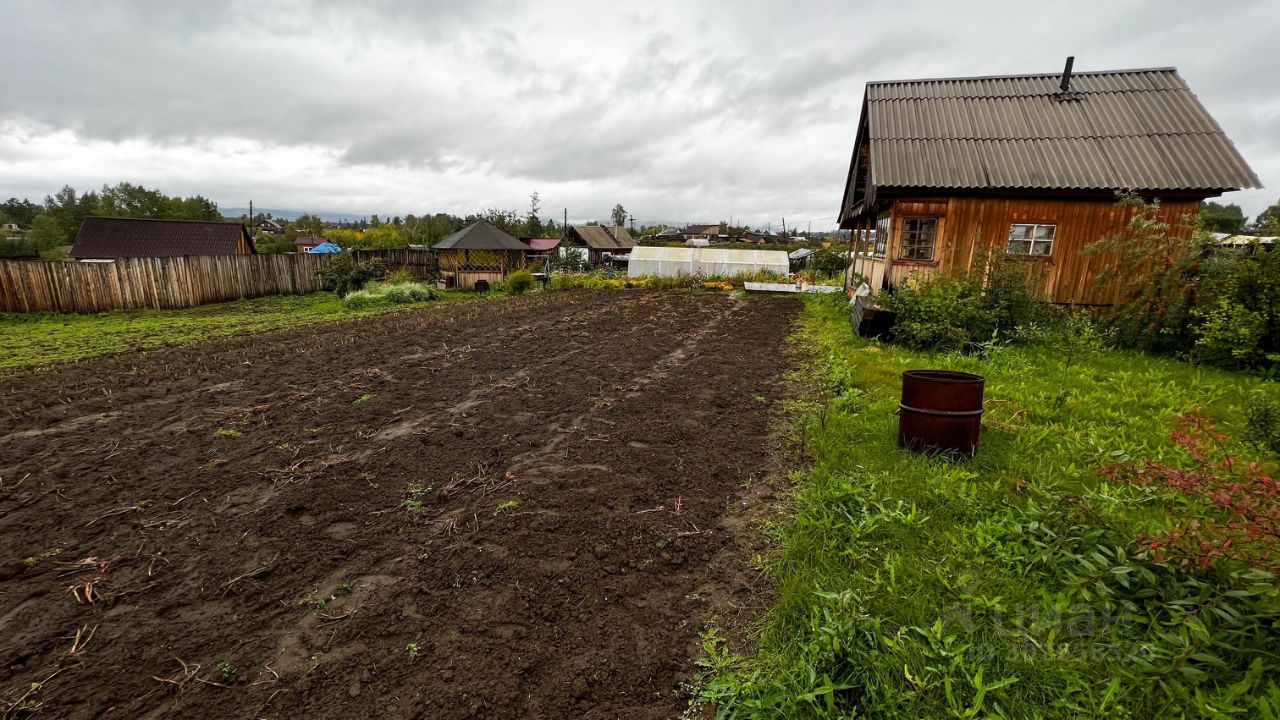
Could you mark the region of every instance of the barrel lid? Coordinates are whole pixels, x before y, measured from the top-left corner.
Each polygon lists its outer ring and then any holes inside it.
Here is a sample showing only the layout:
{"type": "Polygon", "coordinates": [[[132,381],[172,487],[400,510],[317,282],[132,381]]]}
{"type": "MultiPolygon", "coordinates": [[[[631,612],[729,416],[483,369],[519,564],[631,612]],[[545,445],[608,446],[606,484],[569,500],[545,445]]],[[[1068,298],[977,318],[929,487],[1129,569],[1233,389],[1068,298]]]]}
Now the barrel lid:
{"type": "Polygon", "coordinates": [[[904,380],[908,378],[933,382],[979,383],[984,381],[984,377],[976,374],[958,371],[940,370],[909,370],[902,373],[904,380]]]}

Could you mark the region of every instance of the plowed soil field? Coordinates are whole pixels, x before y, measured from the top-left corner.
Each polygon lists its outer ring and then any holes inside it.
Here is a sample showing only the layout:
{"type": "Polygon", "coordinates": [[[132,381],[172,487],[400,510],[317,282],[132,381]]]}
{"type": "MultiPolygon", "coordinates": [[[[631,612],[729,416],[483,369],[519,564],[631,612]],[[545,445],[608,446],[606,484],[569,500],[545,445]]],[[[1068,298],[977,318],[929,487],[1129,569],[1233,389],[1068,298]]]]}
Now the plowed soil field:
{"type": "Polygon", "coordinates": [[[279,332],[248,335],[156,352],[127,354],[0,379],[0,709],[5,717],[108,718],[652,718],[677,716],[685,705],[679,688],[693,673],[699,624],[732,615],[750,601],[751,559],[761,542],[753,523],[780,468],[775,409],[788,359],[782,343],[800,307],[792,300],[735,300],[719,293],[551,293],[522,299],[460,304],[279,332]]]}

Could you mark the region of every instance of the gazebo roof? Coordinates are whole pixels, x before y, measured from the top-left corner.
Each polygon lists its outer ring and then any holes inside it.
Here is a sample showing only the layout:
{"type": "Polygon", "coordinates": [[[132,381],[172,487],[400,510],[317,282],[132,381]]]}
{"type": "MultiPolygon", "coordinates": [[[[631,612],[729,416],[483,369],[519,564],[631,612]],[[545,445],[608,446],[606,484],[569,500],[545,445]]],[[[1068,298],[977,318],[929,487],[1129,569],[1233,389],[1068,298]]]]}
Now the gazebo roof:
{"type": "Polygon", "coordinates": [[[530,249],[526,245],[496,227],[487,221],[481,220],[449,236],[434,246],[433,250],[458,249],[499,250],[512,250],[524,252],[530,249]]]}

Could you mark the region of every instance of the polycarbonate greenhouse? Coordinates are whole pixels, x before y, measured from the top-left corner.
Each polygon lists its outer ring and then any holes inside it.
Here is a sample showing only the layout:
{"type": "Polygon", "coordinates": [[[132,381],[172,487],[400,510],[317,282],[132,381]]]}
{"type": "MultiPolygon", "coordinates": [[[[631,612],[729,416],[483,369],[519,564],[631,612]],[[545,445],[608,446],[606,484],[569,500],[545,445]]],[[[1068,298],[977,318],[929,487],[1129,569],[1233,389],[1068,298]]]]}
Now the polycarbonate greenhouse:
{"type": "Polygon", "coordinates": [[[734,276],[747,275],[762,271],[785,275],[789,272],[788,253],[781,251],[637,246],[631,251],[628,263],[628,276],[633,277],[649,276],[672,277],[695,275],[706,276],[734,276]]]}

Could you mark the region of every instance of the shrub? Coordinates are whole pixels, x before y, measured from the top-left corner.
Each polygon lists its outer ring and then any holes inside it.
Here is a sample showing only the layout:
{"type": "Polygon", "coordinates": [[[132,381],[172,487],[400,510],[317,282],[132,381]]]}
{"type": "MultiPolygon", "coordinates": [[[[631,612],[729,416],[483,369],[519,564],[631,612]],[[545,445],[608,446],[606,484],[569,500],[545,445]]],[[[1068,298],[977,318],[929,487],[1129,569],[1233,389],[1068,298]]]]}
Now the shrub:
{"type": "Polygon", "coordinates": [[[410,270],[405,267],[400,267],[386,276],[385,281],[390,284],[396,284],[411,283],[415,281],[415,278],[410,270]]]}
{"type": "Polygon", "coordinates": [[[1245,439],[1258,448],[1266,450],[1280,456],[1280,402],[1270,397],[1261,389],[1251,394],[1248,400],[1246,409],[1247,417],[1245,433],[1245,439]]]}
{"type": "Polygon", "coordinates": [[[350,293],[344,299],[344,304],[348,309],[357,310],[388,304],[403,304],[428,301],[437,299],[440,294],[432,287],[424,283],[400,283],[396,284],[381,284],[350,293]]]}
{"type": "Polygon", "coordinates": [[[841,254],[826,248],[816,250],[812,258],[811,268],[816,276],[833,277],[841,277],[848,264],[846,258],[841,254]]]}
{"type": "Polygon", "coordinates": [[[326,283],[332,285],[338,297],[345,298],[349,293],[360,290],[370,281],[384,274],[383,262],[376,258],[360,261],[356,260],[350,253],[344,252],[334,256],[316,270],[316,275],[326,283]]]}
{"type": "Polygon", "coordinates": [[[508,294],[515,295],[521,295],[533,288],[535,280],[532,274],[527,270],[519,270],[507,276],[506,283],[506,290],[508,294]]]}
{"type": "Polygon", "coordinates": [[[975,269],[908,278],[891,294],[884,297],[880,302],[896,314],[892,332],[895,342],[917,349],[957,350],[970,343],[985,343],[997,338],[1019,340],[1021,334],[1052,318],[1053,312],[1048,304],[1037,299],[1038,282],[1034,271],[1000,253],[984,253],[975,258],[975,269]]]}

